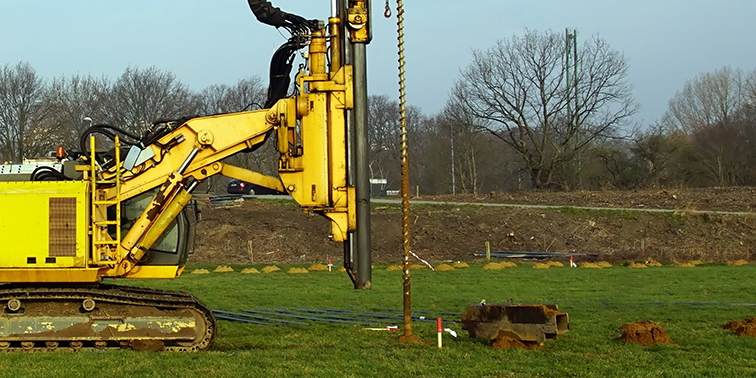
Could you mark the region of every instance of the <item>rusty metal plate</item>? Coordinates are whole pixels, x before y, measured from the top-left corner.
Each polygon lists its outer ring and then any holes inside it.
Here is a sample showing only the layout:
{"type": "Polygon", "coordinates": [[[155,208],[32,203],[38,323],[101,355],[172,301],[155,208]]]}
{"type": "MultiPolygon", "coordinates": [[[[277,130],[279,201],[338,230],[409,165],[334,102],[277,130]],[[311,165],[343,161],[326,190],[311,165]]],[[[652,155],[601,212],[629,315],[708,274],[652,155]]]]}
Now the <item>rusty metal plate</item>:
{"type": "Polygon", "coordinates": [[[559,311],[557,305],[479,305],[468,307],[466,312],[461,317],[462,329],[467,330],[471,338],[478,338],[491,340],[503,333],[505,335],[516,340],[542,342],[548,339],[552,339],[569,330],[569,318],[567,313],[559,311]]]}

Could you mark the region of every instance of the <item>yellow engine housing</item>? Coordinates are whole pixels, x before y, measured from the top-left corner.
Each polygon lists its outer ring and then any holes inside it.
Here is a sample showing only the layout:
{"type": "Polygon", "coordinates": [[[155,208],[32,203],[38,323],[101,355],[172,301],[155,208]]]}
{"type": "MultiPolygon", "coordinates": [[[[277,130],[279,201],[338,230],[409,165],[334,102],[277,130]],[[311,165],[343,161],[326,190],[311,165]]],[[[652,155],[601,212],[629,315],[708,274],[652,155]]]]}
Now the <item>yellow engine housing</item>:
{"type": "Polygon", "coordinates": [[[84,181],[47,181],[29,182],[0,182],[0,207],[4,215],[0,221],[0,282],[98,282],[97,268],[88,268],[87,263],[89,253],[88,232],[89,207],[87,199],[89,183],[84,181]]]}

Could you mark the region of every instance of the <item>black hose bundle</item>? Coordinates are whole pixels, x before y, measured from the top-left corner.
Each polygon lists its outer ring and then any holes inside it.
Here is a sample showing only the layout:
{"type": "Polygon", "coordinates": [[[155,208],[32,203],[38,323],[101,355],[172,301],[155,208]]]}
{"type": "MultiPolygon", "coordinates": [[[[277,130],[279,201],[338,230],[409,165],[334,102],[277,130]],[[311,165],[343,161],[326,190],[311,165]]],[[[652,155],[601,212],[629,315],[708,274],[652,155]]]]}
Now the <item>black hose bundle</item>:
{"type": "Polygon", "coordinates": [[[30,177],[30,181],[62,181],[73,180],[59,171],[51,167],[47,166],[42,166],[37,168],[31,173],[30,177]]]}
{"type": "Polygon", "coordinates": [[[281,11],[280,8],[274,7],[269,1],[261,0],[247,0],[250,8],[260,22],[277,27],[282,27],[287,30],[290,34],[307,34],[311,30],[317,29],[318,20],[307,20],[302,17],[281,11]]]}
{"type": "Polygon", "coordinates": [[[267,99],[264,108],[268,108],[272,106],[279,100],[285,97],[290,84],[290,76],[295,53],[306,46],[310,32],[319,28],[319,20],[307,20],[300,16],[290,14],[272,6],[270,2],[263,0],[247,0],[250,8],[260,22],[277,27],[283,27],[292,35],[273,55],[270,66],[270,80],[267,99]]]}

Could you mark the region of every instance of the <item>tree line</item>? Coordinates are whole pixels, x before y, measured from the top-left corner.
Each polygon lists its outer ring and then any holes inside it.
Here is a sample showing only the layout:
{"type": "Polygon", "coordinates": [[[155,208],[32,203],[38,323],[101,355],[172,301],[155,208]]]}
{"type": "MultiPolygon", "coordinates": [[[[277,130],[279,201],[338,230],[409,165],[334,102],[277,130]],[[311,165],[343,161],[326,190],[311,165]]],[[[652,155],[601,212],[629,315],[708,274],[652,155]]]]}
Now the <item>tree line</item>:
{"type": "MultiPolygon", "coordinates": [[[[552,32],[527,31],[523,35],[501,40],[490,49],[472,51],[472,64],[462,69],[443,109],[436,115],[425,115],[411,106],[408,121],[410,150],[411,182],[424,194],[469,193],[473,194],[530,189],[553,190],[731,186],[756,186],[756,151],[751,146],[756,140],[756,70],[748,72],[726,67],[691,78],[669,101],[667,111],[660,120],[644,125],[633,121],[639,107],[632,96],[632,85],[627,81],[628,59],[597,36],[587,40],[578,48],[576,63],[566,64],[564,35],[552,32]]],[[[370,105],[372,171],[388,179],[390,187],[397,188],[400,179],[398,168],[399,155],[396,113],[397,103],[386,98],[373,96],[370,105]]]]}
{"type": "MultiPolygon", "coordinates": [[[[641,126],[632,120],[638,109],[627,76],[629,69],[628,59],[599,37],[588,38],[577,50],[577,58],[571,63],[566,60],[564,34],[528,30],[522,35],[504,39],[489,49],[472,51],[472,63],[460,71],[443,109],[436,114],[424,114],[418,107],[408,106],[407,120],[411,185],[423,194],[474,193],[531,189],[567,190],[615,188],[733,186],[756,185],[756,154],[750,146],[756,135],[756,70],[749,72],[727,67],[692,78],[670,99],[667,113],[655,123],[641,126]]],[[[265,101],[266,86],[258,76],[241,79],[234,85],[215,85],[194,92],[167,70],[127,67],[119,78],[78,75],[48,79],[40,77],[28,62],[0,66],[0,160],[10,162],[41,156],[61,145],[71,148],[79,147],[79,136],[91,123],[117,126],[138,135],[155,121],[259,109],[265,101]]],[[[399,103],[387,96],[369,96],[369,152],[371,177],[387,179],[389,189],[398,189],[400,180],[399,103]]],[[[233,164],[275,175],[277,155],[271,143],[257,151],[232,157],[233,164]]]]}

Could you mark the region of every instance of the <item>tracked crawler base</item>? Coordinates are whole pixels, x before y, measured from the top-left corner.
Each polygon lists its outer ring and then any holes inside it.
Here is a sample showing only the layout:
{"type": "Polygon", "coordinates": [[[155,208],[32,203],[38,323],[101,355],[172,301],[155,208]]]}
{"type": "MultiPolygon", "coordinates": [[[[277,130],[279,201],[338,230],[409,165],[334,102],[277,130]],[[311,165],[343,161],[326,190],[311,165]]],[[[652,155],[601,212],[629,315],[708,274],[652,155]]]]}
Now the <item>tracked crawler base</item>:
{"type": "Polygon", "coordinates": [[[210,309],[188,293],[100,284],[83,287],[69,286],[36,286],[25,284],[0,284],[0,305],[4,306],[0,314],[0,351],[63,350],[125,348],[187,352],[205,350],[212,344],[216,331],[215,318],[210,309]]]}

